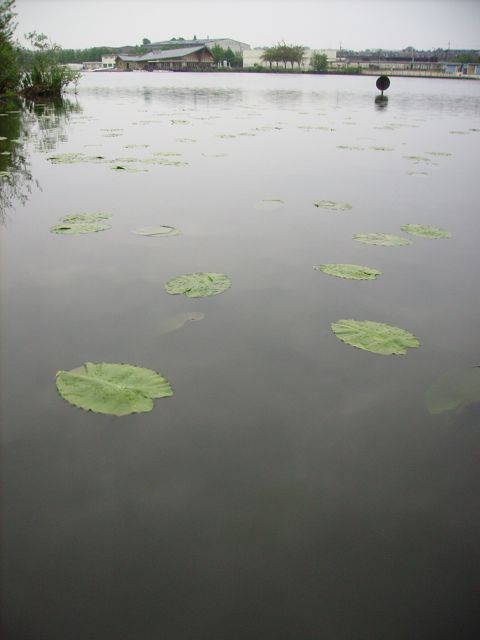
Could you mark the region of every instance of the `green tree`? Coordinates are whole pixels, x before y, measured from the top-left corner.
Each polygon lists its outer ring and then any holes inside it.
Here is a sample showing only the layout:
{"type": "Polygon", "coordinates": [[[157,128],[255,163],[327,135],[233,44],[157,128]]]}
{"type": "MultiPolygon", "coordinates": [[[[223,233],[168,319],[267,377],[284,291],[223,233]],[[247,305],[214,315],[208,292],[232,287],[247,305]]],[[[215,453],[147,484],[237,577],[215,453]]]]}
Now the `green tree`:
{"type": "Polygon", "coordinates": [[[321,73],[327,71],[328,65],[328,60],[326,55],[318,52],[313,52],[311,59],[311,65],[315,73],[321,73]]]}
{"type": "Polygon", "coordinates": [[[16,26],[14,22],[15,14],[13,10],[14,6],[15,0],[4,0],[0,2],[0,94],[8,92],[13,92],[17,87],[19,80],[20,72],[15,48],[13,44],[13,34],[16,26]]]}
{"type": "Polygon", "coordinates": [[[211,52],[213,56],[213,60],[214,64],[219,65],[221,65],[226,58],[225,59],[226,52],[220,45],[216,44],[211,48],[211,52]]]}
{"type": "Polygon", "coordinates": [[[143,46],[151,44],[151,41],[147,38],[143,38],[142,43],[143,46]]]}
{"type": "Polygon", "coordinates": [[[231,49],[229,46],[225,52],[225,57],[223,58],[227,61],[227,65],[231,67],[234,66],[235,62],[235,54],[231,49]]]}

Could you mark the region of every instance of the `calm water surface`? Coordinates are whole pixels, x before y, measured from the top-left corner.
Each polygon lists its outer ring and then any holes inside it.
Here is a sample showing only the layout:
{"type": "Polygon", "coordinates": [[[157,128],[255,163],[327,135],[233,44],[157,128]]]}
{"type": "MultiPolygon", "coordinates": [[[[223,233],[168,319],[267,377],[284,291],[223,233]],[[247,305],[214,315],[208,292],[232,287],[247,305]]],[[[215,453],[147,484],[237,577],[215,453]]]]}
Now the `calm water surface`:
{"type": "Polygon", "coordinates": [[[147,73],[85,75],[66,112],[49,109],[0,117],[0,136],[22,140],[0,168],[16,167],[2,185],[1,380],[3,439],[3,625],[7,640],[245,640],[256,639],[394,640],[479,638],[479,404],[433,416],[425,409],[424,392],[446,370],[480,364],[478,297],[478,156],[480,137],[480,82],[393,78],[386,108],[375,105],[375,78],[147,73]],[[54,374],[88,362],[125,362],[159,370],[173,384],[174,397],[156,401],[153,412],[117,418],[76,410],[57,394],[54,374]],[[343,318],[384,322],[412,331],[422,344],[403,356],[382,356],[354,349],[335,338],[329,324],[343,318]],[[220,296],[193,300],[166,294],[163,283],[174,276],[199,270],[230,275],[233,286],[220,296]],[[106,163],[52,164],[47,158],[66,151],[110,158],[150,158],[154,152],[178,152],[185,166],[140,165],[148,172],[116,172],[106,163]],[[405,222],[449,228],[453,240],[416,239],[406,247],[371,247],[352,241],[353,233],[398,233],[405,222]],[[63,214],[100,211],[112,214],[111,231],[83,236],[52,235],[48,230],[63,214]],[[377,281],[356,282],[330,277],[311,268],[325,262],[350,262],[380,269],[384,274],[377,281]],[[137,226],[178,226],[181,236],[151,239],[130,233],[137,226]],[[312,206],[319,199],[352,203],[352,211],[333,213],[312,206]],[[206,316],[165,332],[162,328],[193,311],[206,316]],[[264,199],[282,199],[285,206],[272,212],[254,206],[264,199]],[[452,155],[429,156],[430,164],[405,158],[434,151],[452,155]]]}

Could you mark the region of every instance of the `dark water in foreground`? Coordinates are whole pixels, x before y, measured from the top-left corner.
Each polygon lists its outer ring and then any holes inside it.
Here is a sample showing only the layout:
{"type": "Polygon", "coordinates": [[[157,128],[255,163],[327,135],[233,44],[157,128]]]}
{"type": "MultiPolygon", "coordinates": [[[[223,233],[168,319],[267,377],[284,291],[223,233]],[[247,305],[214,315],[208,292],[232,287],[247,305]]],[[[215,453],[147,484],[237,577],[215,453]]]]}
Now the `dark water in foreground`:
{"type": "MultiPolygon", "coordinates": [[[[480,82],[393,78],[386,109],[375,106],[375,78],[240,76],[135,73],[86,75],[67,115],[41,114],[22,122],[30,138],[10,194],[2,230],[1,325],[1,386],[3,441],[3,625],[7,640],[244,640],[257,639],[394,640],[479,638],[479,404],[432,416],[424,406],[424,391],[446,370],[480,364],[478,297],[478,157],[480,129],[480,82]],[[156,401],[153,412],[118,418],[86,413],[67,404],[56,392],[55,373],[88,361],[125,362],[159,370],[173,384],[174,397],[156,401]],[[384,322],[410,330],[422,343],[404,356],[381,356],[352,348],[336,339],[329,324],[343,318],[384,322]],[[114,172],[108,164],[53,164],[46,159],[55,153],[74,152],[111,158],[150,156],[155,151],[177,152],[186,166],[145,165],[149,172],[114,172]],[[225,272],[233,286],[220,296],[194,300],[166,294],[163,283],[175,276],[196,271],[225,272]],[[434,241],[417,238],[407,247],[374,247],[351,241],[354,233],[383,232],[397,234],[406,222],[449,228],[454,238],[434,241]],[[89,236],[55,236],[48,230],[63,214],[100,211],[112,213],[111,230],[89,236]],[[381,269],[384,275],[372,282],[342,281],[311,269],[323,262],[349,262],[381,269]],[[179,227],[181,236],[155,239],[131,234],[133,228],[163,224],[179,227]],[[161,328],[174,315],[196,310],[206,317],[165,333],[161,328]],[[336,214],[313,207],[314,200],[351,202],[353,210],[336,214]],[[273,212],[255,208],[256,202],[271,198],[284,200],[286,206],[273,212]],[[418,164],[403,156],[422,156],[431,151],[448,153],[418,164]],[[149,148],[125,149],[129,144],[150,144],[149,148]]],[[[25,114],[0,117],[0,136],[24,136],[3,133],[25,114]]]]}

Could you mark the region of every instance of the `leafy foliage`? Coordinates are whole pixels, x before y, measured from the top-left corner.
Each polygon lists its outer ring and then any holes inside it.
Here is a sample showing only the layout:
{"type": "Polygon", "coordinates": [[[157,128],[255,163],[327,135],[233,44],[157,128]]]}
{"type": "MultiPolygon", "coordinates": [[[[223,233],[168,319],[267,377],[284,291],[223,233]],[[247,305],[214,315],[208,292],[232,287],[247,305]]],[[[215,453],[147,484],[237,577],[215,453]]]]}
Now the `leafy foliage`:
{"type": "Polygon", "coordinates": [[[351,319],[347,319],[332,323],[331,327],[336,336],[345,343],[360,349],[384,355],[402,355],[406,353],[406,347],[414,348],[419,346],[419,340],[409,332],[397,327],[382,323],[370,321],[358,321],[351,319]]]}
{"type": "Polygon", "coordinates": [[[87,363],[80,367],[69,371],[59,371],[56,375],[56,385],[61,396],[68,402],[77,407],[97,413],[120,416],[136,413],[151,411],[153,407],[153,399],[158,398],[172,396],[173,392],[169,383],[164,377],[152,370],[127,364],[99,363],[87,363]]]}
{"type": "Polygon", "coordinates": [[[218,273],[197,272],[176,277],[172,279],[165,284],[166,291],[171,294],[184,294],[188,297],[204,297],[216,295],[223,292],[231,286],[231,282],[228,276],[218,273]]]}
{"type": "Polygon", "coordinates": [[[311,65],[315,73],[322,73],[327,71],[328,65],[328,60],[327,55],[318,52],[314,52],[311,57],[311,65]]]}
{"type": "Polygon", "coordinates": [[[0,95],[9,92],[13,92],[17,88],[20,77],[20,70],[16,50],[13,43],[13,36],[16,26],[14,22],[15,14],[13,10],[14,8],[15,0],[4,0],[0,2],[0,95]]]}
{"type": "Polygon", "coordinates": [[[382,272],[372,268],[351,264],[340,263],[338,264],[322,264],[314,267],[314,269],[336,277],[357,280],[374,280],[377,276],[382,274],[382,272]]]}
{"type": "Polygon", "coordinates": [[[30,63],[26,68],[21,80],[21,90],[26,97],[35,98],[40,96],[47,97],[60,97],[68,84],[77,83],[80,76],[79,72],[61,65],[59,58],[60,47],[49,41],[46,35],[33,31],[26,36],[32,46],[34,53],[30,63]]]}

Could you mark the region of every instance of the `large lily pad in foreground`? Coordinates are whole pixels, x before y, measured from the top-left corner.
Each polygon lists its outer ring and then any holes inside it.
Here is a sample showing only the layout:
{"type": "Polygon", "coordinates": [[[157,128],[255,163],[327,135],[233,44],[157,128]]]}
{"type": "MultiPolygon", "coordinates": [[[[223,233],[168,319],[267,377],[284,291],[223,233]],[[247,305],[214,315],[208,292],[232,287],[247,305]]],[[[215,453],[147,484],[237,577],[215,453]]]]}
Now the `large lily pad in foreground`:
{"type": "Polygon", "coordinates": [[[322,264],[314,267],[315,270],[321,271],[330,275],[342,278],[357,280],[372,280],[383,273],[381,271],[368,267],[351,264],[322,264]]]}
{"type": "Polygon", "coordinates": [[[405,224],[401,226],[402,231],[416,236],[433,239],[448,238],[452,238],[452,234],[448,231],[444,229],[434,227],[427,225],[409,224],[405,224]]]}
{"type": "Polygon", "coordinates": [[[385,246],[399,246],[412,244],[411,240],[394,235],[381,233],[370,233],[366,234],[358,234],[354,235],[353,239],[357,241],[365,244],[385,246]]]}
{"type": "Polygon", "coordinates": [[[216,295],[223,292],[231,286],[231,281],[229,277],[223,274],[219,273],[196,272],[179,276],[168,281],[165,285],[166,291],[170,294],[183,294],[189,297],[204,297],[216,295]]]}
{"type": "Polygon", "coordinates": [[[406,347],[416,348],[420,345],[419,341],[414,335],[407,331],[387,324],[370,321],[359,321],[351,319],[344,319],[332,324],[331,327],[336,336],[345,343],[363,350],[385,355],[402,355],[406,353],[406,347]]]}
{"type": "Polygon", "coordinates": [[[59,393],[67,402],[82,409],[104,414],[119,416],[150,411],[153,407],[153,399],[174,395],[168,381],[158,373],[152,370],[127,364],[99,363],[86,363],[80,367],[69,371],[59,371],[56,375],[56,383],[59,393]]]}
{"type": "Polygon", "coordinates": [[[425,397],[425,403],[428,411],[432,414],[439,414],[448,411],[453,411],[474,402],[480,402],[480,366],[453,369],[445,373],[436,380],[427,391],[425,397]]]}

